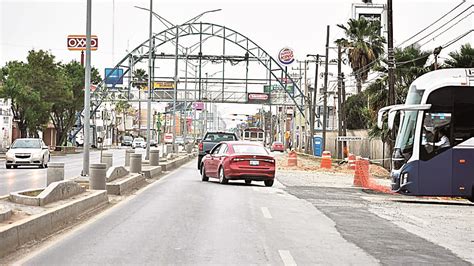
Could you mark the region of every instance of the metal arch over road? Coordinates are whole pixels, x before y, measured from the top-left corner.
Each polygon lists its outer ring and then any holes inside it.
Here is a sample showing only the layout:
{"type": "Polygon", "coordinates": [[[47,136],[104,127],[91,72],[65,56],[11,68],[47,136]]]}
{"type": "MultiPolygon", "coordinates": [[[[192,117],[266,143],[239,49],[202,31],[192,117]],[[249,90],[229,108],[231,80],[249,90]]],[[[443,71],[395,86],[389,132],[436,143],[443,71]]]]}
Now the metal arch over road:
{"type": "MultiPolygon", "coordinates": [[[[220,25],[200,22],[180,25],[165,30],[153,36],[153,67],[156,59],[185,59],[187,63],[194,67],[195,71],[199,75],[186,81],[200,86],[195,89],[182,90],[176,87],[176,95],[177,101],[196,100],[226,103],[247,103],[248,85],[260,85],[277,86],[305,118],[305,95],[300,86],[278,62],[263,49],[253,41],[236,31],[220,25]],[[203,95],[203,80],[202,73],[203,61],[222,62],[222,78],[205,78],[207,84],[209,79],[214,84],[222,85],[219,91],[206,91],[206,95],[203,95]],[[178,43],[178,55],[172,54],[156,53],[157,49],[167,43],[176,44],[182,37],[199,35],[199,42],[188,47],[178,43]],[[245,79],[225,77],[225,61],[232,62],[246,62],[246,74],[245,79]],[[212,37],[217,37],[223,39],[222,46],[222,55],[202,55],[202,49],[203,43],[212,37]],[[248,79],[249,62],[257,62],[266,68],[267,74],[265,78],[248,79]],[[233,43],[245,51],[245,56],[226,56],[226,41],[233,43]],[[231,91],[224,86],[232,84],[245,86],[245,91],[231,91]],[[198,65],[191,64],[188,60],[198,60],[198,65]],[[186,95],[194,91],[194,97],[190,98],[186,95]],[[195,52],[198,48],[198,53],[194,55],[189,53],[195,52]]],[[[95,111],[103,101],[113,101],[117,99],[126,99],[130,101],[136,101],[131,93],[134,84],[133,75],[134,67],[138,63],[148,59],[148,47],[149,40],[146,40],[123,58],[113,69],[124,68],[122,78],[128,81],[128,86],[124,88],[116,87],[116,84],[112,84],[112,90],[104,82],[108,77],[100,84],[92,95],[95,102],[95,111]]],[[[152,100],[163,102],[172,101],[174,90],[169,88],[164,90],[153,89],[152,100]]],[[[152,77],[152,81],[167,80],[173,81],[174,77],[152,77]]]]}

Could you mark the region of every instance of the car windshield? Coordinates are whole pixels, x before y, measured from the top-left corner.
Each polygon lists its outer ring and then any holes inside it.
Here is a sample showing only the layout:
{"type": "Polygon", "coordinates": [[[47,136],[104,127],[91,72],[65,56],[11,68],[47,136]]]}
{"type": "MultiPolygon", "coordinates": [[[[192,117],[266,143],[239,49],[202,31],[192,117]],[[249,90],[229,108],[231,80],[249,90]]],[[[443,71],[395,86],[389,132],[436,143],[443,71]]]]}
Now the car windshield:
{"type": "Polygon", "coordinates": [[[33,140],[25,139],[17,139],[13,144],[11,148],[13,149],[18,148],[41,148],[41,144],[39,140],[37,140],[31,139],[33,140]]]}
{"type": "Polygon", "coordinates": [[[136,137],[135,142],[144,142],[144,139],[142,138],[137,138],[136,137]]]}
{"type": "Polygon", "coordinates": [[[264,147],[256,145],[251,145],[240,144],[236,145],[233,145],[234,152],[237,154],[249,154],[264,155],[268,155],[268,153],[266,149],[264,147]]]}
{"type": "Polygon", "coordinates": [[[235,135],[231,134],[217,133],[208,133],[205,138],[204,140],[207,141],[221,142],[222,141],[231,141],[236,140],[235,135]]]}
{"type": "Polygon", "coordinates": [[[132,141],[133,139],[133,138],[129,136],[126,136],[122,139],[125,141],[132,141]]]}

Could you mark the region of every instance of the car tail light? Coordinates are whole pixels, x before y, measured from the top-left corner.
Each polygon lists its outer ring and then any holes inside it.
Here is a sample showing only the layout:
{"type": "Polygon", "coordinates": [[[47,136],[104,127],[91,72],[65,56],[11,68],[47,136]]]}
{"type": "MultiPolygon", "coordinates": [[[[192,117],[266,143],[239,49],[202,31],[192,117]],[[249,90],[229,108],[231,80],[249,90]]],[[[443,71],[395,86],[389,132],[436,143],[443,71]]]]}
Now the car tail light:
{"type": "Polygon", "coordinates": [[[247,159],[239,158],[233,158],[232,161],[236,162],[240,161],[244,161],[247,159]]]}
{"type": "Polygon", "coordinates": [[[271,163],[275,163],[275,160],[273,159],[264,159],[263,161],[271,163]]]}
{"type": "Polygon", "coordinates": [[[201,151],[203,150],[203,143],[199,143],[198,147],[200,152],[201,151]]]}

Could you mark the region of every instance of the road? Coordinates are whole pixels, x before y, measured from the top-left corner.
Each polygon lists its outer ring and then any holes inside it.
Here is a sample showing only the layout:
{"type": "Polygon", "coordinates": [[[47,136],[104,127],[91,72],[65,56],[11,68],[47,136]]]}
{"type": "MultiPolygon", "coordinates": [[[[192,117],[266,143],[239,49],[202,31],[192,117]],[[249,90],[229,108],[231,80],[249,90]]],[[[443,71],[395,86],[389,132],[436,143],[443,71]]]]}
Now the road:
{"type": "MultiPolygon", "coordinates": [[[[435,265],[471,265],[448,249],[396,225],[392,220],[383,218],[368,211],[367,194],[354,188],[339,189],[332,187],[286,186],[279,182],[269,189],[258,182],[248,186],[241,182],[232,182],[228,185],[221,185],[216,181],[202,182],[193,161],[147,187],[138,194],[95,217],[88,222],[48,242],[16,263],[28,265],[122,264],[195,264],[245,265],[252,264],[295,265],[335,264],[378,265],[420,264],[435,265]]],[[[278,178],[285,182],[297,178],[293,173],[277,173],[278,178]]],[[[465,243],[463,254],[469,256],[470,243],[465,243]]],[[[469,206],[458,206],[466,211],[469,206]]]]}
{"type": "Polygon", "coordinates": [[[157,264],[234,264],[238,265],[257,264],[291,265],[295,262],[299,264],[377,264],[376,260],[361,249],[344,239],[337,231],[333,222],[307,202],[284,192],[278,182],[275,187],[268,188],[259,183],[249,186],[241,182],[222,186],[216,182],[201,182],[194,160],[159,181],[152,184],[141,193],[103,213],[88,223],[65,235],[51,245],[42,248],[18,263],[30,265],[121,264],[157,264]]]}
{"type": "MultiPolygon", "coordinates": [[[[5,169],[5,160],[0,160],[0,196],[9,194],[10,192],[36,188],[46,187],[46,177],[47,169],[40,169],[36,167],[21,167],[17,169],[5,169]]],[[[82,160],[82,153],[70,154],[62,156],[51,156],[51,162],[61,162],[65,164],[65,179],[75,178],[81,174],[83,161],[82,160]]],[[[125,157],[125,149],[114,149],[107,152],[113,152],[113,161],[114,165],[124,165],[125,157]]],[[[100,162],[100,151],[90,151],[90,163],[96,163],[100,162]]],[[[144,153],[144,149],[136,149],[136,152],[144,153]]]]}

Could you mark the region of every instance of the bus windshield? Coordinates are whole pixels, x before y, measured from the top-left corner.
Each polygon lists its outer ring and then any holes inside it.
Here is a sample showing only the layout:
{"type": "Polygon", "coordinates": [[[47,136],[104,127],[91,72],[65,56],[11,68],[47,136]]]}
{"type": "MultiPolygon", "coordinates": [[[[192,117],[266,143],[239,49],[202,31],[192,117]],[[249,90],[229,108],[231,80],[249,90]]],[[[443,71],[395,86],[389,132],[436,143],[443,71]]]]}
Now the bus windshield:
{"type": "Polygon", "coordinates": [[[396,141],[395,148],[400,148],[403,153],[405,153],[409,150],[413,148],[415,132],[417,119],[418,111],[406,111],[399,131],[399,134],[396,141]]]}

